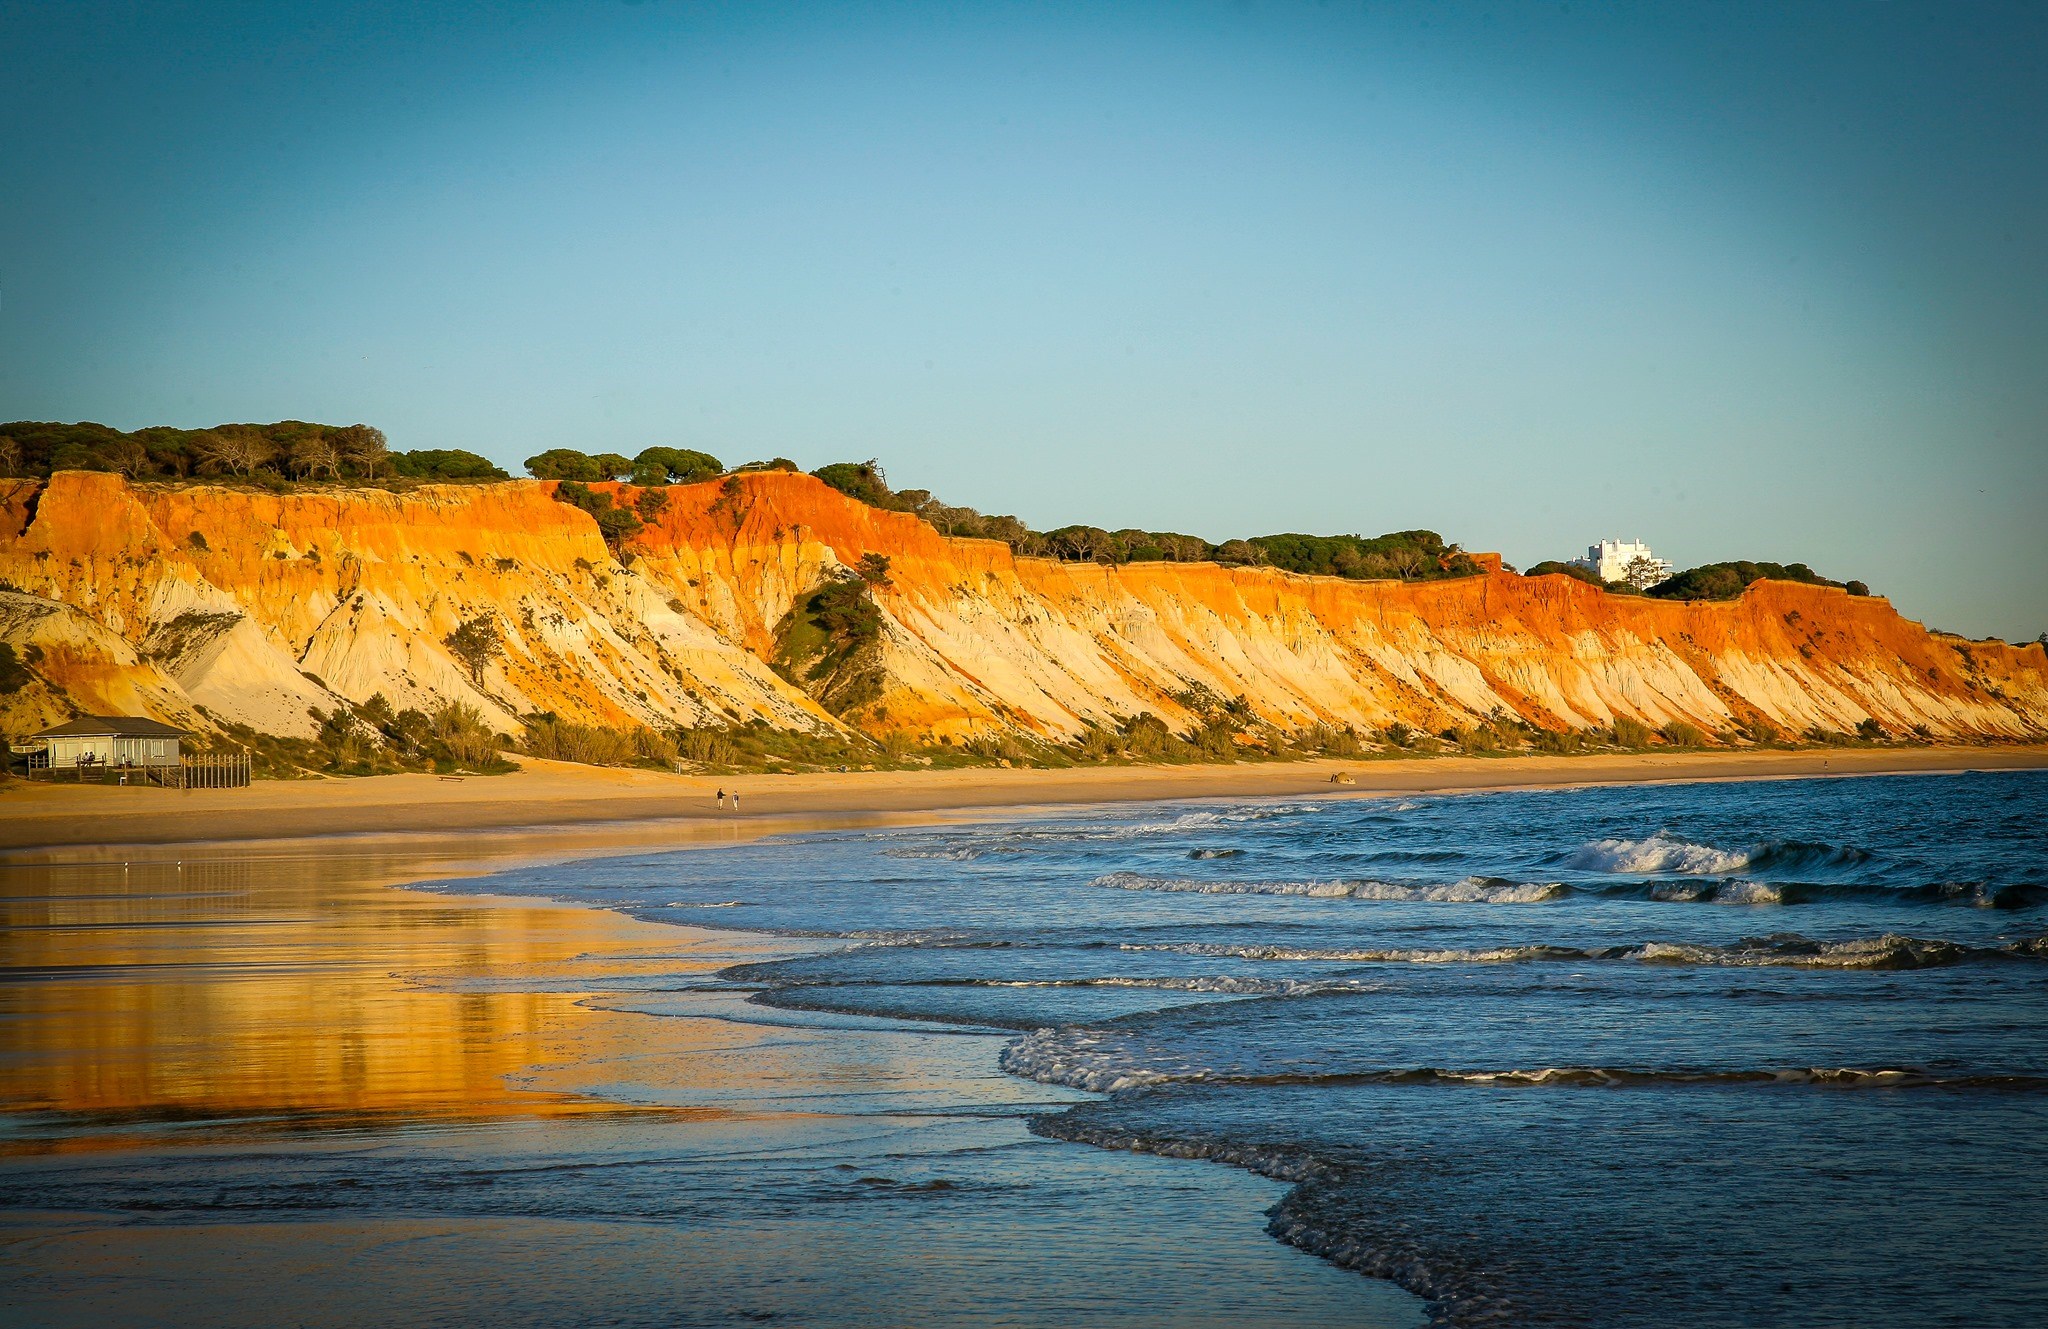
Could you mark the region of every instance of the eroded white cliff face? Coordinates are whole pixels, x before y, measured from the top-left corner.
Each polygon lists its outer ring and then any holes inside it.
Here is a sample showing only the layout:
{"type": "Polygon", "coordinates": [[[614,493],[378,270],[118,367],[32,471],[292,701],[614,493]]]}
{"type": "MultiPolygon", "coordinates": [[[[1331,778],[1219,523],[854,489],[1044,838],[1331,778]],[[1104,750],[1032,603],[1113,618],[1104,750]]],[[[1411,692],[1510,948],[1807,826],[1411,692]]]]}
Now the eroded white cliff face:
{"type": "Polygon", "coordinates": [[[875,552],[888,558],[875,696],[842,718],[859,728],[961,736],[997,729],[1068,738],[1090,723],[1149,711],[1180,728],[1197,697],[1242,698],[1256,718],[1291,730],[1314,722],[1376,730],[1396,721],[1432,731],[1508,714],[1554,728],[1684,719],[1712,733],[1757,716],[1788,730],[1850,730],[1865,719],[1942,738],[2048,733],[2048,662],[2039,646],[1972,643],[1927,632],[1880,600],[1787,583],[1758,584],[1735,603],[1685,604],[1609,596],[1573,580],[1497,573],[1434,584],[1363,583],[1203,564],[1092,565],[1016,558],[1000,543],[945,539],[914,518],[860,506],[808,477],[772,472],[671,489],[662,515],[614,558],[587,515],[555,500],[543,482],[274,494],[205,486],[132,486],[115,476],[65,472],[47,482],[0,482],[0,579],[107,635],[92,648],[115,664],[51,666],[51,695],[133,673],[128,709],[174,718],[207,712],[274,733],[311,734],[311,711],[381,693],[397,707],[469,701],[505,730],[536,710],[603,724],[707,724],[759,719],[789,729],[841,724],[771,667],[785,620],[819,584],[875,552]],[[484,623],[503,647],[475,673],[448,645],[463,623],[484,623]]]}

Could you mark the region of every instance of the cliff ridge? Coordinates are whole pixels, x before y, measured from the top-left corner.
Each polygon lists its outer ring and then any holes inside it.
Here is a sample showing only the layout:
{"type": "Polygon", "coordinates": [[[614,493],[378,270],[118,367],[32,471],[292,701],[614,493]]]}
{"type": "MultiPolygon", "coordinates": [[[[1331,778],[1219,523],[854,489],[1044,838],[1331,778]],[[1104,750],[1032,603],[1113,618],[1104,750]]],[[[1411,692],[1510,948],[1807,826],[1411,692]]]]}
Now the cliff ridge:
{"type": "MultiPolygon", "coordinates": [[[[1148,711],[1178,731],[1196,727],[1213,701],[1241,699],[1246,717],[1290,731],[1320,724],[1375,732],[1397,722],[1430,732],[1512,718],[1550,729],[1682,721],[1716,734],[1758,719],[1784,730],[1853,731],[1862,721],[1942,739],[2037,737],[2048,731],[2048,660],[2040,646],[1963,641],[1902,618],[1884,599],[1789,582],[1757,582],[1733,602],[1680,602],[1611,595],[1568,577],[1521,577],[1484,558],[1480,575],[1423,582],[1357,581],[1211,563],[1102,564],[1019,557],[1003,542],[945,537],[916,516],[864,506],[807,475],[767,470],[663,489],[667,501],[615,552],[588,513],[554,498],[555,481],[271,493],[223,486],[140,484],[95,471],[0,483],[0,640],[44,643],[32,687],[0,701],[0,719],[17,731],[59,711],[117,710],[204,725],[206,715],[282,735],[311,735],[321,712],[381,693],[398,708],[469,702],[504,732],[535,711],[585,723],[666,727],[762,722],[781,729],[905,731],[960,740],[996,732],[1059,740],[1148,711]],[[791,659],[792,634],[816,619],[819,593],[859,581],[862,610],[791,659]],[[806,674],[835,650],[834,687],[806,674]],[[886,574],[862,581],[863,559],[886,559],[886,574]]],[[[591,485],[630,506],[632,485],[591,485]]]]}

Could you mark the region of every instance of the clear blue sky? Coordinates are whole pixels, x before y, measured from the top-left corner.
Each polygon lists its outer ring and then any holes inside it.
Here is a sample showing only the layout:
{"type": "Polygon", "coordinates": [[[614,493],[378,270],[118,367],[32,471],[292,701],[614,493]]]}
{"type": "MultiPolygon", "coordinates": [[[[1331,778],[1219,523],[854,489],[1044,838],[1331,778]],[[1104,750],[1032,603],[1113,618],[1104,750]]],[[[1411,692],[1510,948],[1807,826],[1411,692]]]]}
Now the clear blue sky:
{"type": "Polygon", "coordinates": [[[1641,536],[1682,565],[1734,557],[1803,560],[1835,578],[1859,577],[1937,627],[2031,639],[2048,625],[2048,5],[2026,5],[1243,4],[899,6],[644,4],[317,7],[10,5],[1,19],[0,417],[191,425],[291,417],[381,425],[397,447],[470,447],[512,467],[543,447],[700,446],[724,458],[882,459],[895,482],[1044,526],[1074,521],[1230,534],[1430,528],[1525,565],[1610,535],[1641,536]]]}

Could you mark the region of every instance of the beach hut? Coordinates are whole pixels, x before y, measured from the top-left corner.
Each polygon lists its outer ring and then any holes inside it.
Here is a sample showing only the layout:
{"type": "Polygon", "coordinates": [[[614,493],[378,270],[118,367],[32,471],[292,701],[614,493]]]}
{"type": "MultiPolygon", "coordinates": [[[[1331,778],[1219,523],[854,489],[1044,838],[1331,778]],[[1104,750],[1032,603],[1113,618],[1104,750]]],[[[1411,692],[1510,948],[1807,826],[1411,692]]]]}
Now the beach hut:
{"type": "Polygon", "coordinates": [[[30,736],[31,741],[41,741],[50,769],[71,769],[83,765],[102,767],[178,767],[181,762],[181,741],[188,732],[147,718],[131,717],[87,716],[68,721],[30,736]]]}

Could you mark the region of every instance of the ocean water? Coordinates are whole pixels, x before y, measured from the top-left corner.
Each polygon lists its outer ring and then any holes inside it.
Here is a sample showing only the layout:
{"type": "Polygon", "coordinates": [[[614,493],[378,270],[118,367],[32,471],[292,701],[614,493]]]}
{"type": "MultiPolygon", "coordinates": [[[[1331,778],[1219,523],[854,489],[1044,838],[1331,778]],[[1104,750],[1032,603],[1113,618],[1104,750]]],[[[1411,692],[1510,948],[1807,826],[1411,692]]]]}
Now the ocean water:
{"type": "Polygon", "coordinates": [[[932,829],[834,833],[504,873],[468,887],[594,902],[644,917],[818,939],[805,953],[619,997],[623,1009],[680,1013],[711,989],[794,1019],[912,1021],[910,1038],[970,1032],[1010,1077],[1089,1096],[1036,1112],[1033,1132],[1078,1146],[1205,1159],[1292,1183],[1271,1210],[1211,1214],[1421,1295],[1440,1324],[1622,1325],[2039,1324],[2048,1295],[2048,776],[2002,773],[1129,808],[932,829]]]}

